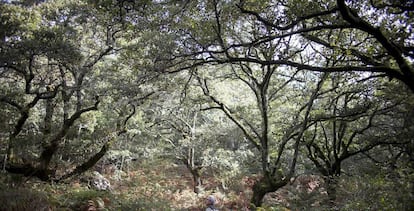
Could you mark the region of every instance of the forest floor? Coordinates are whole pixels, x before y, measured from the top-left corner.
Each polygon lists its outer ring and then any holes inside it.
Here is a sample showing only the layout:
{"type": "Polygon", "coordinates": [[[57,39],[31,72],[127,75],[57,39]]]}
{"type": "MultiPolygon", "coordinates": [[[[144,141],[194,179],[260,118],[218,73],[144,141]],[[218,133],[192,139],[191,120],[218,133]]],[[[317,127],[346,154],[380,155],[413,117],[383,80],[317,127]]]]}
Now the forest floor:
{"type": "Polygon", "coordinates": [[[64,183],[53,184],[42,182],[34,178],[26,178],[18,175],[0,174],[0,211],[7,210],[48,210],[79,210],[83,211],[96,210],[205,210],[205,200],[209,194],[216,196],[218,203],[218,207],[222,210],[244,210],[249,205],[250,189],[244,185],[245,181],[241,180],[238,194],[233,190],[223,190],[220,182],[215,180],[214,177],[207,177],[203,178],[204,190],[198,194],[194,193],[192,178],[191,174],[184,166],[178,165],[157,164],[151,163],[131,169],[127,171],[111,171],[101,174],[111,182],[111,190],[107,191],[100,191],[91,189],[82,177],[76,178],[64,183]]]}
{"type": "MultiPolygon", "coordinates": [[[[251,187],[255,178],[243,177],[227,181],[228,187],[223,189],[222,181],[218,181],[212,174],[203,176],[204,190],[198,194],[194,193],[193,188],[192,176],[184,166],[164,163],[148,163],[125,171],[108,171],[102,174],[111,182],[111,191],[99,191],[91,189],[81,178],[76,178],[65,183],[53,184],[41,182],[33,178],[29,179],[9,174],[1,174],[0,187],[0,202],[0,211],[7,210],[79,210],[83,211],[104,210],[205,210],[205,199],[212,194],[217,198],[219,210],[248,210],[251,193],[251,187]]],[[[281,190],[282,194],[270,196],[267,200],[273,208],[264,210],[289,210],[280,205],[285,203],[282,195],[288,195],[287,190],[281,190]]]]}

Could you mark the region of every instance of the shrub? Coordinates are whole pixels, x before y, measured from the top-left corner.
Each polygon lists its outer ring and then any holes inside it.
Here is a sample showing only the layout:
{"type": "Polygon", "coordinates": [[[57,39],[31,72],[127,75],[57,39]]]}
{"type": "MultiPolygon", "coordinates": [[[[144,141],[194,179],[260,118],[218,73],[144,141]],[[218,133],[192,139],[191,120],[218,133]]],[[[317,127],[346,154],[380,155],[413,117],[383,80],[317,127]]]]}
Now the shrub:
{"type": "Polygon", "coordinates": [[[27,189],[4,189],[0,191],[0,201],[3,203],[0,203],[0,211],[14,211],[29,210],[44,211],[51,210],[51,207],[45,195],[39,192],[27,189]]]}

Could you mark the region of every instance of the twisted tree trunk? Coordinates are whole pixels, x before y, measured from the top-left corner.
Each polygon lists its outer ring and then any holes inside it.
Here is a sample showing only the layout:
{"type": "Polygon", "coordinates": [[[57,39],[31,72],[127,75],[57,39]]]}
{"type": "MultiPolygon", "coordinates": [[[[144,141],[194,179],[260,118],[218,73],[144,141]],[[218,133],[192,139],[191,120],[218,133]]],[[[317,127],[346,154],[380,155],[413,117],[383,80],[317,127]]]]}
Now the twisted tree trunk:
{"type": "Polygon", "coordinates": [[[253,187],[253,195],[251,199],[251,203],[256,207],[261,207],[262,203],[264,197],[267,193],[274,192],[288,184],[288,179],[284,178],[276,177],[278,178],[272,178],[269,176],[265,176],[255,183],[253,187]]]}

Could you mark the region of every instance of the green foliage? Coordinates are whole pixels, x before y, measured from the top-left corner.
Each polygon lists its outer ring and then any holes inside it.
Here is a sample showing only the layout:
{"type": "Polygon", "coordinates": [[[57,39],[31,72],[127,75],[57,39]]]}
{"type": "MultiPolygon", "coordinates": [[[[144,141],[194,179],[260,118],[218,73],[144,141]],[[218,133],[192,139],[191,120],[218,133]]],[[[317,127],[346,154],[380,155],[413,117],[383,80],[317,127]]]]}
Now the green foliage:
{"type": "Polygon", "coordinates": [[[159,199],[149,198],[139,198],[129,201],[123,201],[118,208],[120,210],[137,210],[141,211],[150,210],[170,210],[171,206],[168,201],[164,201],[159,199]]]}
{"type": "Polygon", "coordinates": [[[18,35],[29,36],[31,35],[26,33],[38,29],[39,23],[41,18],[39,13],[35,10],[30,11],[25,9],[22,7],[17,5],[5,4],[1,3],[0,6],[0,24],[1,28],[9,30],[1,30],[0,34],[0,38],[3,39],[6,37],[13,39],[18,39],[18,35]]]}
{"type": "MultiPolygon", "coordinates": [[[[254,210],[259,211],[286,211],[291,210],[287,208],[282,206],[261,206],[263,207],[258,207],[254,210]]],[[[253,204],[252,206],[254,206],[253,204]]]]}
{"type": "Polygon", "coordinates": [[[378,174],[376,175],[367,175],[357,176],[344,180],[339,191],[341,191],[341,203],[339,203],[343,210],[408,210],[414,205],[409,194],[409,188],[410,186],[406,180],[402,179],[396,179],[388,178],[382,174],[378,174]]]}
{"type": "Polygon", "coordinates": [[[11,188],[20,187],[21,183],[22,185],[26,179],[23,175],[15,174],[9,174],[2,172],[0,174],[0,187],[5,190],[11,188]]]}
{"type": "Polygon", "coordinates": [[[236,189],[239,185],[240,179],[235,178],[240,178],[251,173],[247,164],[253,160],[255,156],[253,152],[245,146],[243,146],[239,149],[233,150],[223,148],[219,148],[213,149],[214,148],[207,149],[203,151],[203,164],[215,170],[215,174],[216,178],[221,180],[222,186],[226,189],[227,187],[231,189],[236,189]]]}
{"type": "Polygon", "coordinates": [[[40,192],[27,189],[1,189],[0,194],[0,211],[9,211],[30,210],[48,211],[51,207],[49,203],[45,194],[40,192]]]}
{"type": "MultiPolygon", "coordinates": [[[[62,174],[88,159],[111,139],[110,149],[102,162],[128,166],[119,170],[127,171],[137,163],[145,166],[145,173],[150,174],[154,164],[140,163],[145,158],[158,162],[176,163],[178,159],[200,164],[206,177],[212,175],[230,189],[227,193],[245,188],[237,180],[247,175],[274,170],[281,174],[287,174],[294,155],[294,139],[314,150],[301,151],[298,162],[310,171],[321,170],[321,166],[329,168],[356,154],[370,150],[379,155],[385,152],[384,148],[371,148],[382,141],[398,142],[403,162],[409,160],[413,150],[401,141],[411,141],[413,135],[411,115],[414,100],[397,81],[413,85],[412,58],[412,15],[403,1],[394,2],[397,6],[386,5],[383,1],[345,1],[347,8],[337,9],[341,1],[325,0],[310,1],[304,0],[271,1],[267,0],[223,1],[173,1],[58,0],[54,1],[0,1],[0,151],[2,159],[11,145],[16,149],[16,162],[37,167],[40,155],[52,141],[59,147],[48,168],[58,168],[62,174]],[[72,115],[95,104],[98,95],[100,100],[99,111],[81,113],[69,128],[65,128],[72,115]],[[332,72],[314,100],[310,100],[321,74],[313,72],[332,72]],[[357,21],[347,20],[344,14],[348,9],[357,21]],[[306,153],[313,159],[315,166],[303,158],[306,153]],[[122,134],[113,138],[117,131],[122,134]],[[309,115],[305,112],[309,105],[309,115]]],[[[356,175],[337,187],[343,198],[350,199],[349,203],[339,204],[345,209],[406,209],[396,203],[400,200],[407,204],[413,198],[407,193],[413,179],[412,166],[398,165],[396,179],[383,172],[373,175],[356,175]],[[354,197],[346,192],[347,188],[355,192],[354,197]]],[[[52,202],[58,206],[69,204],[73,208],[87,205],[90,199],[97,205],[105,197],[126,202],[112,207],[123,210],[168,209],[171,203],[158,192],[176,192],[161,182],[167,175],[163,172],[139,182],[127,181],[129,185],[136,187],[145,184],[144,193],[136,197],[118,196],[87,190],[74,190],[52,202]]],[[[291,192],[292,209],[300,209],[316,201],[318,196],[301,192],[291,192]]],[[[26,178],[10,174],[1,185],[5,187],[15,187],[23,184],[26,178]]],[[[24,204],[32,199],[33,192],[26,195],[20,189],[11,194],[23,198],[24,204]]],[[[346,168],[362,169],[368,162],[356,161],[346,168]]],[[[262,209],[279,210],[285,209],[270,205],[262,209]]],[[[131,176],[126,173],[118,177],[119,181],[131,176]]],[[[41,195],[34,203],[43,203],[45,199],[41,195]]],[[[330,173],[341,174],[341,167],[330,173]]]]}

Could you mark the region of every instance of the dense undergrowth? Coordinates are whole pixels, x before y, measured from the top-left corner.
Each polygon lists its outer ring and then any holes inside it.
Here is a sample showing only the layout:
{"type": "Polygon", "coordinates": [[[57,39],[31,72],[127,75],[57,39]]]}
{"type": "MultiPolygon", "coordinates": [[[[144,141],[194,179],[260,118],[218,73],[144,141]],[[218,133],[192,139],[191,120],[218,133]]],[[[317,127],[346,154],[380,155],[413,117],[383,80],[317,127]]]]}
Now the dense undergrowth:
{"type": "MultiPolygon", "coordinates": [[[[141,163],[138,167],[132,168],[127,171],[114,171],[104,174],[111,182],[112,187],[111,191],[99,191],[88,188],[88,184],[82,180],[82,176],[63,183],[45,183],[32,178],[27,178],[16,175],[1,173],[0,182],[0,211],[41,210],[78,210],[82,211],[105,210],[205,210],[204,200],[210,194],[215,195],[219,201],[218,208],[222,210],[249,210],[250,205],[251,187],[254,182],[255,177],[240,176],[228,181],[225,189],[221,181],[210,172],[205,172],[204,183],[204,191],[198,195],[193,192],[191,176],[184,166],[174,165],[164,162],[157,161],[141,163]]],[[[343,178],[338,185],[338,199],[334,209],[339,210],[405,210],[410,200],[408,194],[404,194],[404,184],[398,187],[378,175],[370,178],[343,178]],[[396,192],[392,194],[393,188],[396,192]]],[[[265,197],[263,207],[256,210],[332,210],[321,178],[317,176],[301,176],[296,179],[294,183],[274,193],[269,194],[265,197]]]]}

